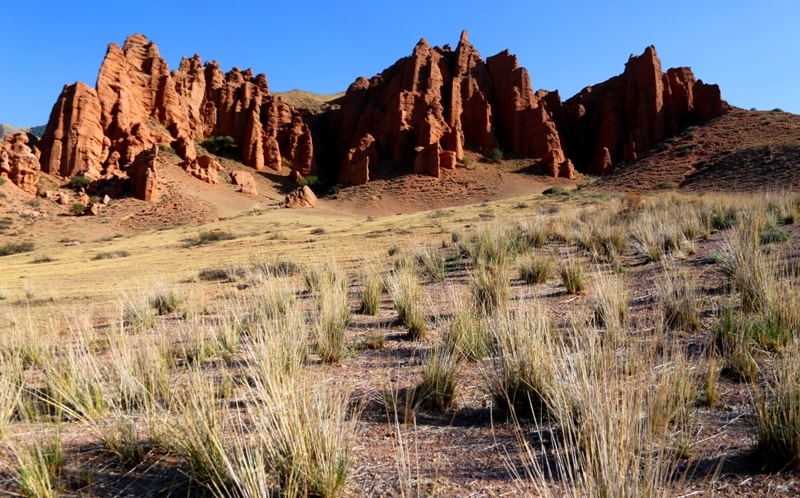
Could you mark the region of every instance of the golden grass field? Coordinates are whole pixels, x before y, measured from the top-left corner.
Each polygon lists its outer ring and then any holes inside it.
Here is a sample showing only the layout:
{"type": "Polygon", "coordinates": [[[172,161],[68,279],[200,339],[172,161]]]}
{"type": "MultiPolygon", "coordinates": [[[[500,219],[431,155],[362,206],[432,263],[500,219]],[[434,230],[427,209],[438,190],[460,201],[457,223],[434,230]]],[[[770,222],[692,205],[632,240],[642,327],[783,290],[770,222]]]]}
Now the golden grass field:
{"type": "MultiPolygon", "coordinates": [[[[120,221],[142,207],[131,200],[95,219],[52,215],[43,221],[17,219],[10,240],[35,240],[34,251],[0,257],[0,290],[0,486],[8,495],[53,496],[795,496],[800,456],[799,333],[800,313],[800,197],[794,193],[684,195],[676,192],[620,195],[573,187],[506,198],[468,199],[461,205],[389,214],[352,206],[389,200],[390,183],[379,194],[365,188],[323,200],[318,209],[278,209],[270,192],[265,199],[232,199],[204,222],[126,231],[120,221]]],[[[503,172],[496,181],[514,181],[514,173],[503,172]]]]}

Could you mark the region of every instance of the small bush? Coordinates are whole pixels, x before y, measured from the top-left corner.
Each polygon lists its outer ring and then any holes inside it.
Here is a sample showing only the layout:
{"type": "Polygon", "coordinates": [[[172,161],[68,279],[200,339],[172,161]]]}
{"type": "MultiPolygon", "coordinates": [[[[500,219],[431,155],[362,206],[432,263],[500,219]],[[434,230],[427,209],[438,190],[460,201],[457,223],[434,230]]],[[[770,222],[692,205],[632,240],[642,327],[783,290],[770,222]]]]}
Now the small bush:
{"type": "Polygon", "coordinates": [[[552,273],[553,260],[547,257],[533,256],[529,256],[518,259],[518,266],[519,278],[529,285],[536,284],[541,284],[545,283],[552,273]]]}
{"type": "Polygon", "coordinates": [[[760,243],[763,245],[774,243],[781,243],[786,241],[790,238],[790,233],[781,229],[772,222],[764,227],[760,235],[760,243]]]}
{"type": "Polygon", "coordinates": [[[427,320],[423,308],[425,295],[415,272],[409,269],[401,269],[389,278],[388,285],[390,293],[393,299],[399,322],[408,328],[408,337],[412,340],[420,340],[424,338],[428,331],[427,320]]]}
{"type": "Polygon", "coordinates": [[[424,408],[441,412],[452,406],[456,395],[458,362],[451,352],[443,349],[436,349],[426,358],[423,374],[423,379],[413,390],[411,394],[413,400],[411,404],[420,406],[424,408]]]}
{"type": "Polygon", "coordinates": [[[191,247],[203,245],[219,241],[236,239],[236,235],[228,231],[218,230],[212,230],[200,232],[195,238],[183,239],[184,247],[191,247]]]}
{"type": "Polygon", "coordinates": [[[501,148],[495,148],[490,151],[487,155],[488,159],[492,160],[491,161],[499,164],[504,158],[504,154],[501,148]]]}
{"type": "Polygon", "coordinates": [[[216,155],[222,155],[235,149],[236,147],[235,140],[230,136],[211,136],[200,143],[209,152],[216,155]]]}
{"type": "Polygon", "coordinates": [[[380,310],[380,301],[382,296],[386,289],[386,285],[383,276],[376,269],[371,269],[364,273],[362,277],[362,284],[360,312],[364,314],[373,315],[377,315],[380,310]]]}
{"type": "Polygon", "coordinates": [[[78,216],[82,215],[85,211],[86,207],[83,203],[77,202],[73,203],[70,207],[70,211],[73,215],[78,216]]]}
{"type": "Polygon", "coordinates": [[[659,283],[658,288],[659,302],[660,300],[664,326],[668,330],[698,331],[701,325],[697,302],[697,297],[694,284],[685,273],[671,275],[665,271],[664,277],[659,283]]]}
{"type": "Polygon", "coordinates": [[[95,260],[103,260],[121,258],[129,257],[131,254],[126,250],[116,250],[114,251],[104,252],[96,254],[92,259],[95,260]]]}
{"type": "Polygon", "coordinates": [[[6,183],[6,179],[2,177],[0,177],[0,186],[4,185],[6,183]]]}
{"type": "Polygon", "coordinates": [[[159,315],[168,314],[180,310],[183,304],[183,299],[172,291],[166,291],[161,293],[160,293],[150,299],[150,306],[156,309],[159,315]]]}
{"type": "Polygon", "coordinates": [[[503,313],[507,310],[510,297],[510,272],[507,265],[486,266],[482,265],[476,268],[472,273],[470,280],[470,286],[474,300],[476,309],[486,315],[491,315],[497,313],[503,313]]]}
{"type": "Polygon", "coordinates": [[[560,270],[560,275],[562,283],[568,294],[582,294],[586,289],[586,282],[583,271],[583,266],[579,259],[568,258],[560,270]]]}
{"type": "Polygon", "coordinates": [[[571,193],[563,187],[559,187],[551,187],[543,191],[541,195],[556,197],[568,197],[571,193]]]}
{"type": "Polygon", "coordinates": [[[84,190],[90,184],[92,180],[86,176],[78,175],[71,178],[66,187],[76,191],[84,190]]]}
{"type": "Polygon", "coordinates": [[[798,366],[798,345],[794,344],[780,360],[773,381],[757,389],[758,437],[757,450],[774,469],[800,471],[800,370],[798,366]]]}
{"type": "Polygon", "coordinates": [[[10,243],[0,246],[0,256],[5,256],[33,251],[35,246],[33,242],[25,241],[27,242],[15,243],[10,243]]]}

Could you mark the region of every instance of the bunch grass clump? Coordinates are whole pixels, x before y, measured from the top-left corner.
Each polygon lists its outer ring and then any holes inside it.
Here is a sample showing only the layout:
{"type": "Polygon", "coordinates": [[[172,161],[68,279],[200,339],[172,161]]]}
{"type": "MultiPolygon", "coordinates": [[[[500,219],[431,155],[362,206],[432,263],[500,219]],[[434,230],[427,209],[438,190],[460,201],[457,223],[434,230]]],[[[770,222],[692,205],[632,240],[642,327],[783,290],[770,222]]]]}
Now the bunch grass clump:
{"type": "Polygon", "coordinates": [[[389,277],[388,284],[389,291],[393,299],[399,322],[408,329],[408,337],[413,340],[422,340],[429,331],[424,309],[426,297],[417,275],[413,269],[404,268],[397,271],[389,277]]]}

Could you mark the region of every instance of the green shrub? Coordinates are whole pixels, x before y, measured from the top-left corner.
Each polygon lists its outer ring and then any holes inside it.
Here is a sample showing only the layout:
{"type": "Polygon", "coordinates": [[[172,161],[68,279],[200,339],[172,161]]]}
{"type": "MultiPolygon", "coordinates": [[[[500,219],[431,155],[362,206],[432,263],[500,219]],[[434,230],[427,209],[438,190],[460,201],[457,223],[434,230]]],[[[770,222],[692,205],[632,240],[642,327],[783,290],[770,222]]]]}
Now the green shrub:
{"type": "Polygon", "coordinates": [[[0,256],[5,256],[34,251],[34,243],[29,241],[18,243],[10,243],[0,246],[0,256]]]}
{"type": "Polygon", "coordinates": [[[6,179],[2,177],[0,177],[0,186],[4,185],[6,183],[6,179]]]}
{"type": "Polygon", "coordinates": [[[503,160],[504,156],[502,149],[498,148],[493,148],[487,155],[487,157],[492,161],[496,163],[500,163],[503,160]]]}
{"type": "Polygon", "coordinates": [[[71,178],[67,185],[67,188],[78,191],[86,188],[90,184],[92,180],[84,175],[78,175],[71,178]]]}
{"type": "Polygon", "coordinates": [[[71,205],[70,210],[71,213],[76,216],[82,215],[85,211],[86,207],[83,203],[76,202],[71,205]]]}
{"type": "Polygon", "coordinates": [[[231,136],[212,136],[201,142],[201,145],[209,152],[216,155],[220,155],[234,150],[236,146],[235,141],[231,136]]]}
{"type": "Polygon", "coordinates": [[[548,196],[559,197],[567,197],[571,194],[566,188],[555,186],[557,187],[551,187],[543,191],[542,195],[548,196]]]}
{"type": "Polygon", "coordinates": [[[781,229],[772,222],[764,227],[760,235],[760,243],[763,245],[773,243],[779,243],[784,242],[789,239],[790,233],[781,229]]]}

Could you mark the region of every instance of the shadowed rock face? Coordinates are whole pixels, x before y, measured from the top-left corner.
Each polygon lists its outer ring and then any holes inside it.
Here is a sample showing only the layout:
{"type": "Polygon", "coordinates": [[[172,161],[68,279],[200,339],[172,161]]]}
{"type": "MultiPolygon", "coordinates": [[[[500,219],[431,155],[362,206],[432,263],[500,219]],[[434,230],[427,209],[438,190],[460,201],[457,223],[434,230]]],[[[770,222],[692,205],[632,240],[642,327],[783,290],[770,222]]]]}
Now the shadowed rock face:
{"type": "Polygon", "coordinates": [[[484,60],[463,32],[456,48],[430,46],[423,38],[409,55],[371,79],[358,77],[338,104],[318,115],[297,110],[269,91],[265,75],[235,68],[224,74],[216,61],[203,63],[199,55],[183,59],[177,69],[171,72],[155,44],[141,35],[130,36],[122,47],[111,43],[100,69],[95,90],[80,82],[65,86],[54,107],[40,146],[42,171],[64,177],[83,175],[113,185],[128,184],[138,198],[155,198],[160,188],[153,151],[160,145],[173,146],[184,160],[185,171],[209,183],[219,182],[218,169],[196,150],[195,143],[213,136],[230,136],[241,147],[241,161],[257,170],[269,168],[280,172],[284,164],[290,164],[292,179],[317,174],[318,163],[322,174],[343,184],[368,183],[371,171],[386,165],[406,165],[416,173],[439,177],[442,168],[452,169],[463,162],[465,148],[487,152],[499,147],[508,154],[534,159],[537,167],[553,177],[575,178],[575,169],[601,174],[611,171],[620,161],[630,160],[684,126],[719,116],[728,109],[717,87],[698,81],[687,67],[663,72],[653,46],[638,57],[631,56],[622,75],[588,88],[563,103],[557,92],[534,91],[527,70],[519,66],[517,57],[505,51],[484,60]]]}
{"type": "Polygon", "coordinates": [[[689,68],[676,68],[663,72],[654,47],[650,46],[639,56],[631,56],[622,74],[599,84],[587,88],[565,102],[558,127],[565,139],[567,154],[579,169],[597,174],[607,173],[616,163],[635,159],[640,154],[678,131],[682,126],[703,122],[723,114],[727,109],[717,85],[708,85],[696,79],[689,68]]]}

